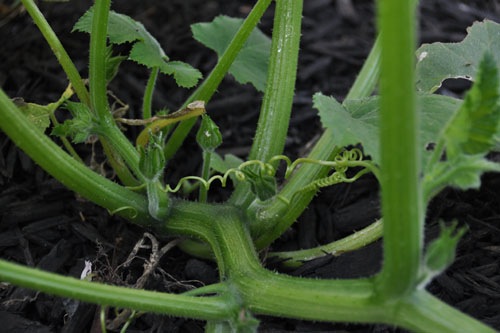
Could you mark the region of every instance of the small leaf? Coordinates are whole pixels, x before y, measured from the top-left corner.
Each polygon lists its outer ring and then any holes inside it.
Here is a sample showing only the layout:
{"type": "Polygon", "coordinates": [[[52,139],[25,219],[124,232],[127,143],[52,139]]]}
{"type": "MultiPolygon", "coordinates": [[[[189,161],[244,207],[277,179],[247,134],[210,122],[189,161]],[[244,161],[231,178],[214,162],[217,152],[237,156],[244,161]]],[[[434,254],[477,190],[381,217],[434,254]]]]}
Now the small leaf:
{"type": "Polygon", "coordinates": [[[65,105],[67,109],[71,112],[73,119],[66,120],[63,124],[55,126],[51,134],[59,136],[67,136],[71,137],[74,143],[81,143],[86,141],[91,134],[94,134],[94,126],[95,128],[94,118],[89,108],[85,104],[81,103],[66,101],[65,105]]]}
{"type": "Polygon", "coordinates": [[[448,124],[444,132],[447,156],[452,159],[460,153],[471,154],[485,154],[492,149],[495,143],[494,137],[497,132],[500,115],[500,107],[498,103],[499,96],[498,83],[498,72],[496,63],[492,56],[487,52],[479,66],[476,82],[468,92],[461,107],[448,124]]]}
{"type": "Polygon", "coordinates": [[[478,71],[480,61],[481,61],[485,52],[491,52],[494,56],[497,63],[500,63],[500,38],[498,38],[500,31],[500,24],[487,20],[475,23],[467,29],[468,34],[462,42],[458,43],[441,43],[425,44],[417,50],[417,56],[418,62],[416,67],[417,87],[420,91],[432,92],[439,88],[445,79],[454,78],[462,78],[474,80],[478,71]]]}
{"type": "Polygon", "coordinates": [[[465,233],[467,229],[463,227],[464,228],[457,229],[457,222],[454,222],[448,227],[441,223],[440,226],[441,231],[439,237],[431,242],[428,247],[425,254],[425,261],[427,266],[430,270],[438,272],[447,268],[454,260],[456,247],[460,239],[465,233]]]}
{"type": "Polygon", "coordinates": [[[463,154],[451,159],[445,161],[441,161],[433,165],[431,169],[424,175],[423,182],[423,190],[425,199],[427,202],[434,196],[447,186],[452,186],[461,190],[478,189],[481,183],[481,175],[486,172],[500,172],[500,164],[486,160],[483,155],[467,155],[463,154]]]}
{"type": "MultiPolygon", "coordinates": [[[[188,88],[196,85],[202,75],[199,71],[188,64],[177,61],[172,64],[157,40],[150,34],[142,24],[125,15],[110,11],[108,22],[108,36],[110,43],[115,44],[130,43],[134,43],[129,55],[129,59],[149,68],[160,68],[161,73],[172,75],[179,86],[188,88]]],[[[78,31],[90,33],[92,28],[93,7],[84,14],[74,26],[73,31],[78,31]]]]}
{"type": "MultiPolygon", "coordinates": [[[[229,72],[234,76],[236,80],[242,84],[249,83],[253,84],[256,89],[260,91],[265,90],[268,67],[268,61],[270,54],[271,41],[267,36],[258,29],[255,29],[249,37],[246,43],[231,66],[229,72]]],[[[228,46],[243,22],[242,19],[233,18],[225,16],[219,16],[209,23],[203,23],[193,24],[191,28],[194,38],[217,53],[218,57],[220,58],[228,46]]]]}
{"type": "Polygon", "coordinates": [[[426,251],[424,260],[425,266],[423,269],[421,280],[422,279],[421,285],[426,284],[436,276],[442,272],[453,263],[455,256],[456,248],[459,241],[466,231],[465,227],[457,229],[457,223],[453,222],[448,228],[442,223],[440,224],[441,232],[438,238],[432,241],[428,246],[426,251]]]}
{"type": "MultiPolygon", "coordinates": [[[[379,135],[378,121],[379,115],[378,96],[360,100],[348,100],[341,104],[333,98],[318,93],[313,96],[314,107],[318,109],[323,126],[332,130],[334,136],[335,144],[339,146],[345,146],[361,144],[365,154],[370,156],[375,163],[380,164],[379,135]]],[[[444,126],[449,120],[452,115],[459,107],[462,101],[445,96],[426,94],[418,95],[417,101],[420,114],[420,127],[419,131],[422,166],[425,164],[430,155],[426,148],[429,143],[435,143],[444,126]]]]}
{"type": "Polygon", "coordinates": [[[125,60],[128,58],[124,56],[113,56],[111,47],[108,47],[108,50],[106,56],[106,78],[107,82],[108,82],[112,81],[118,72],[120,64],[125,60]]]}
{"type": "Polygon", "coordinates": [[[23,114],[27,117],[29,121],[42,131],[45,131],[50,125],[50,109],[46,106],[33,103],[27,103],[21,98],[17,98],[13,100],[16,105],[23,114]]]}

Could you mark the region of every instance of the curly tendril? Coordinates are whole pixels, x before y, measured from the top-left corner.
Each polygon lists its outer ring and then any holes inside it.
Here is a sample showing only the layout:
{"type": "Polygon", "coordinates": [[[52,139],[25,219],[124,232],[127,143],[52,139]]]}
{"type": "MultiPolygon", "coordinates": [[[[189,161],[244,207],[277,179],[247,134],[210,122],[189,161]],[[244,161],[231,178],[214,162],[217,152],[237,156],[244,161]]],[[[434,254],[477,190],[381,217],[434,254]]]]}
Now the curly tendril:
{"type": "Polygon", "coordinates": [[[108,211],[110,215],[114,215],[121,212],[129,210],[132,212],[131,218],[133,218],[137,217],[138,213],[136,209],[134,207],[130,206],[123,206],[111,211],[112,210],[108,210],[108,211]]]}
{"type": "MultiPolygon", "coordinates": [[[[237,167],[229,169],[222,175],[216,175],[206,180],[200,177],[194,176],[189,176],[181,178],[177,184],[173,187],[167,184],[164,189],[165,192],[172,193],[178,192],[183,186],[185,182],[192,181],[197,181],[208,190],[213,182],[219,181],[224,188],[227,184],[228,178],[233,175],[240,181],[247,181],[248,177],[245,173],[246,168],[257,166],[261,174],[272,176],[277,172],[276,168],[272,163],[284,161],[286,165],[285,178],[287,180],[300,164],[307,163],[331,167],[335,169],[334,173],[327,177],[316,180],[298,191],[297,193],[307,191],[314,190],[342,182],[353,182],[364,174],[372,171],[377,177],[378,169],[371,161],[363,161],[363,155],[360,149],[356,148],[349,150],[345,150],[336,156],[333,161],[318,160],[307,158],[299,158],[292,162],[289,157],[282,155],[277,155],[271,158],[267,163],[259,160],[252,160],[244,162],[237,167]],[[350,178],[345,175],[345,173],[349,167],[364,167],[364,169],[354,176],[350,178]]],[[[288,201],[282,197],[282,200],[288,201]]]]}

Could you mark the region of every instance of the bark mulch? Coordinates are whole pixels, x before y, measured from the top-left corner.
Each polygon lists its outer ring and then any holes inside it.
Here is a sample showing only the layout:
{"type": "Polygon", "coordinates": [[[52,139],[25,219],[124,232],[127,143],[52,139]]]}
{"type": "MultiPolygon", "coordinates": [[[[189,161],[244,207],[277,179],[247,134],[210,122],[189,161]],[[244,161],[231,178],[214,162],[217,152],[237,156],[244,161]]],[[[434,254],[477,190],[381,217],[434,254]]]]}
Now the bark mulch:
{"type": "MultiPolygon", "coordinates": [[[[170,292],[180,292],[216,281],[217,273],[213,263],[191,258],[175,248],[164,256],[142,285],[138,285],[143,269],[144,260],[150,257],[150,249],[137,249],[140,239],[149,244],[156,239],[139,228],[128,224],[72,193],[39,168],[4,135],[0,134],[0,254],[2,258],[61,274],[79,277],[87,260],[92,261],[100,279],[105,282],[170,292]]],[[[374,37],[372,2],[345,0],[306,0],[305,4],[300,62],[293,117],[286,148],[288,156],[295,157],[305,152],[304,147],[318,137],[322,127],[311,104],[311,95],[318,91],[343,99],[368,52],[374,37]]],[[[480,190],[463,192],[447,189],[433,201],[427,214],[426,234],[430,239],[438,234],[438,220],[456,220],[470,228],[459,244],[456,262],[428,287],[431,291],[446,302],[500,330],[500,175],[486,174],[480,190]]],[[[11,97],[23,97],[30,102],[45,103],[55,101],[68,84],[52,54],[26,13],[1,2],[0,39],[0,85],[11,97]]],[[[254,1],[173,0],[169,1],[114,1],[113,9],[139,19],[161,43],[171,58],[187,61],[206,74],[216,62],[215,55],[192,40],[188,23],[212,20],[218,14],[244,17],[254,1]]],[[[378,186],[373,178],[366,177],[353,184],[323,189],[296,224],[273,245],[274,250],[307,248],[343,237],[375,220],[379,214],[378,186]]],[[[0,332],[99,332],[99,310],[96,306],[60,298],[0,283],[0,332]]],[[[236,86],[231,78],[227,78],[207,108],[222,130],[224,141],[219,153],[245,157],[251,145],[261,98],[250,86],[236,86]]],[[[500,22],[500,4],[495,0],[459,2],[448,0],[423,0],[421,4],[421,42],[459,41],[465,36],[465,28],[476,20],[489,19],[500,22]]],[[[363,249],[336,257],[329,256],[309,262],[288,274],[322,278],[345,278],[367,276],[377,272],[381,262],[381,244],[376,243],[363,249]]],[[[91,1],[74,1],[66,3],[40,2],[40,6],[84,76],[86,75],[88,35],[70,32],[75,21],[90,5],[91,1]]],[[[259,332],[403,332],[398,329],[380,325],[347,325],[262,317],[259,332]]],[[[129,105],[132,117],[141,104],[141,96],[148,72],[136,65],[127,62],[109,89],[129,105]]],[[[128,332],[203,332],[203,322],[146,314],[134,321],[128,332]]],[[[192,135],[167,171],[173,182],[183,176],[199,172],[201,157],[192,135]]],[[[154,106],[175,109],[190,92],[174,87],[170,78],[161,77],[158,83],[154,106]]],[[[99,172],[109,172],[98,146],[82,144],[77,151],[99,172]]],[[[468,84],[461,82],[451,82],[445,86],[446,93],[461,94],[468,84]]],[[[262,19],[262,30],[271,32],[272,12],[262,19]]],[[[220,189],[213,192],[213,200],[223,200],[229,191],[220,189]]],[[[162,247],[171,240],[161,239],[159,243],[162,247]]]]}

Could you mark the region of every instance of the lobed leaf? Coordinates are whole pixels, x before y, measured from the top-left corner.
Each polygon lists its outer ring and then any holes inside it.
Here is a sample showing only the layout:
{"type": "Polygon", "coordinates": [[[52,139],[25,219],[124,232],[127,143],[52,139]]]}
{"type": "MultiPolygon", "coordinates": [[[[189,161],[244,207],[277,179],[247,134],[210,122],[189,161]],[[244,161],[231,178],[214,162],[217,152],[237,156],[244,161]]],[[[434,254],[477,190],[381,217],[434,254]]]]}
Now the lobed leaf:
{"type": "Polygon", "coordinates": [[[456,248],[460,239],[465,233],[467,229],[463,227],[457,229],[457,222],[453,222],[450,226],[446,226],[444,223],[440,223],[440,235],[429,244],[426,250],[424,258],[424,265],[421,269],[420,275],[420,282],[419,284],[421,288],[425,287],[433,278],[441,273],[452,264],[455,259],[456,248]]]}
{"type": "MultiPolygon", "coordinates": [[[[314,107],[318,109],[323,126],[333,131],[336,145],[345,146],[361,144],[365,154],[370,156],[375,163],[380,164],[379,131],[378,123],[379,115],[379,96],[358,100],[348,100],[341,104],[333,98],[318,93],[313,96],[314,107]]],[[[446,96],[423,94],[417,98],[420,115],[420,147],[423,166],[430,155],[426,148],[430,144],[436,142],[441,131],[452,115],[459,107],[462,101],[446,96]]]]}
{"type": "Polygon", "coordinates": [[[483,59],[479,65],[476,81],[465,97],[464,102],[459,110],[448,124],[444,132],[444,137],[446,141],[446,148],[447,156],[451,159],[462,153],[471,155],[476,154],[485,154],[493,148],[495,143],[494,137],[497,132],[500,118],[500,107],[498,103],[499,95],[499,82],[497,65],[493,57],[490,53],[486,53],[483,59]]]}
{"type": "MultiPolygon", "coordinates": [[[[249,37],[246,43],[230,67],[229,71],[240,84],[251,83],[259,91],[265,90],[268,67],[268,60],[270,55],[271,41],[267,36],[258,29],[255,29],[249,37]]],[[[225,16],[219,16],[209,23],[199,23],[191,25],[193,36],[198,41],[216,52],[219,58],[221,57],[242,24],[244,20],[225,16]]]]}
{"type": "Polygon", "coordinates": [[[438,89],[445,79],[454,78],[464,78],[470,80],[475,80],[478,70],[480,62],[485,52],[490,51],[498,64],[500,61],[500,38],[498,38],[500,31],[500,24],[487,20],[475,23],[467,29],[468,34],[461,43],[440,43],[424,44],[417,50],[416,83],[418,89],[425,92],[432,92],[438,89]]]}
{"type": "MultiPolygon", "coordinates": [[[[108,37],[111,44],[134,43],[129,54],[129,59],[149,68],[159,68],[162,73],[173,76],[179,86],[188,88],[196,85],[199,80],[202,76],[200,72],[188,64],[177,61],[175,62],[169,62],[169,58],[165,53],[159,43],[146,29],[142,24],[125,15],[110,10],[108,24],[108,37]]],[[[93,10],[92,6],[79,20],[74,26],[73,31],[77,31],[90,33],[92,28],[93,10]]]]}

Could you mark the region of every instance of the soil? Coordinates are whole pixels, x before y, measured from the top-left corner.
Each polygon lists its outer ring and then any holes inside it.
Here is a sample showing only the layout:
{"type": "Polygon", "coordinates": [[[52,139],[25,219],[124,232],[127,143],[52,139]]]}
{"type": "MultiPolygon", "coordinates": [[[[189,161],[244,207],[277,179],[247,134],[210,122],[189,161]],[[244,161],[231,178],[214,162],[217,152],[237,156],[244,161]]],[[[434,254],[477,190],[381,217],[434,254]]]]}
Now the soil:
{"type": "MultiPolygon", "coordinates": [[[[143,272],[142,265],[151,253],[143,248],[129,265],[122,265],[144,235],[143,230],[127,223],[69,191],[38,167],[0,132],[0,256],[5,259],[65,275],[80,276],[86,259],[92,261],[100,279],[109,283],[134,286],[143,272]]],[[[311,95],[318,91],[343,99],[369,49],[374,37],[373,6],[370,2],[346,0],[305,0],[300,62],[294,109],[286,150],[289,156],[296,157],[304,153],[304,147],[319,135],[321,128],[317,115],[311,104],[311,95]]],[[[426,235],[429,240],[439,232],[437,220],[457,220],[470,229],[460,242],[455,263],[429,286],[429,290],[449,304],[500,330],[500,175],[485,174],[480,190],[463,192],[447,189],[432,202],[427,213],[426,235]]],[[[47,103],[57,100],[68,83],[54,57],[26,13],[5,1],[0,6],[0,41],[0,85],[11,97],[24,97],[28,102],[47,103]]],[[[137,1],[115,1],[113,8],[142,22],[159,41],[171,58],[189,62],[206,74],[216,62],[215,55],[191,39],[189,23],[209,21],[219,14],[244,17],[254,1],[173,0],[169,1],[137,1]]],[[[271,246],[273,250],[308,248],[340,238],[373,222],[379,215],[378,185],[374,179],[366,177],[351,185],[341,185],[323,190],[290,230],[271,246]]],[[[0,332],[99,332],[99,309],[94,306],[0,284],[0,332]]],[[[261,97],[252,87],[235,84],[231,78],[227,78],[207,108],[222,130],[224,143],[218,152],[245,157],[251,145],[261,97]]],[[[448,0],[422,0],[420,42],[461,41],[472,22],[486,18],[500,22],[500,3],[495,0],[459,2],[448,0]]],[[[143,287],[168,292],[180,292],[216,281],[217,273],[213,263],[191,258],[175,248],[165,255],[143,287]]],[[[368,276],[379,271],[381,260],[381,244],[376,243],[361,250],[335,257],[329,256],[306,263],[300,269],[285,272],[292,275],[322,278],[340,278],[368,276]]],[[[40,2],[40,6],[83,75],[86,76],[88,35],[70,32],[73,24],[90,5],[92,1],[73,1],[68,3],[40,2]]],[[[381,325],[348,325],[261,317],[259,332],[404,332],[399,329],[381,325]]],[[[126,63],[109,89],[129,105],[131,118],[139,108],[147,71],[132,63],[126,63]]],[[[204,322],[146,314],[132,322],[128,332],[203,332],[204,322]]],[[[185,144],[186,149],[178,155],[167,171],[172,182],[187,174],[198,174],[202,157],[191,136],[185,144]]],[[[189,91],[176,88],[170,78],[160,77],[153,106],[174,109],[188,96],[189,91]]],[[[99,172],[110,172],[97,145],[79,145],[78,152],[99,172]]],[[[445,93],[460,95],[468,85],[463,82],[449,82],[444,89],[445,93]]],[[[270,34],[272,22],[272,9],[262,20],[261,29],[270,34]]],[[[229,191],[221,189],[211,192],[215,201],[223,200],[229,191]]],[[[280,270],[279,265],[270,265],[272,269],[280,270]]],[[[165,245],[169,240],[161,239],[160,244],[165,245]]]]}

